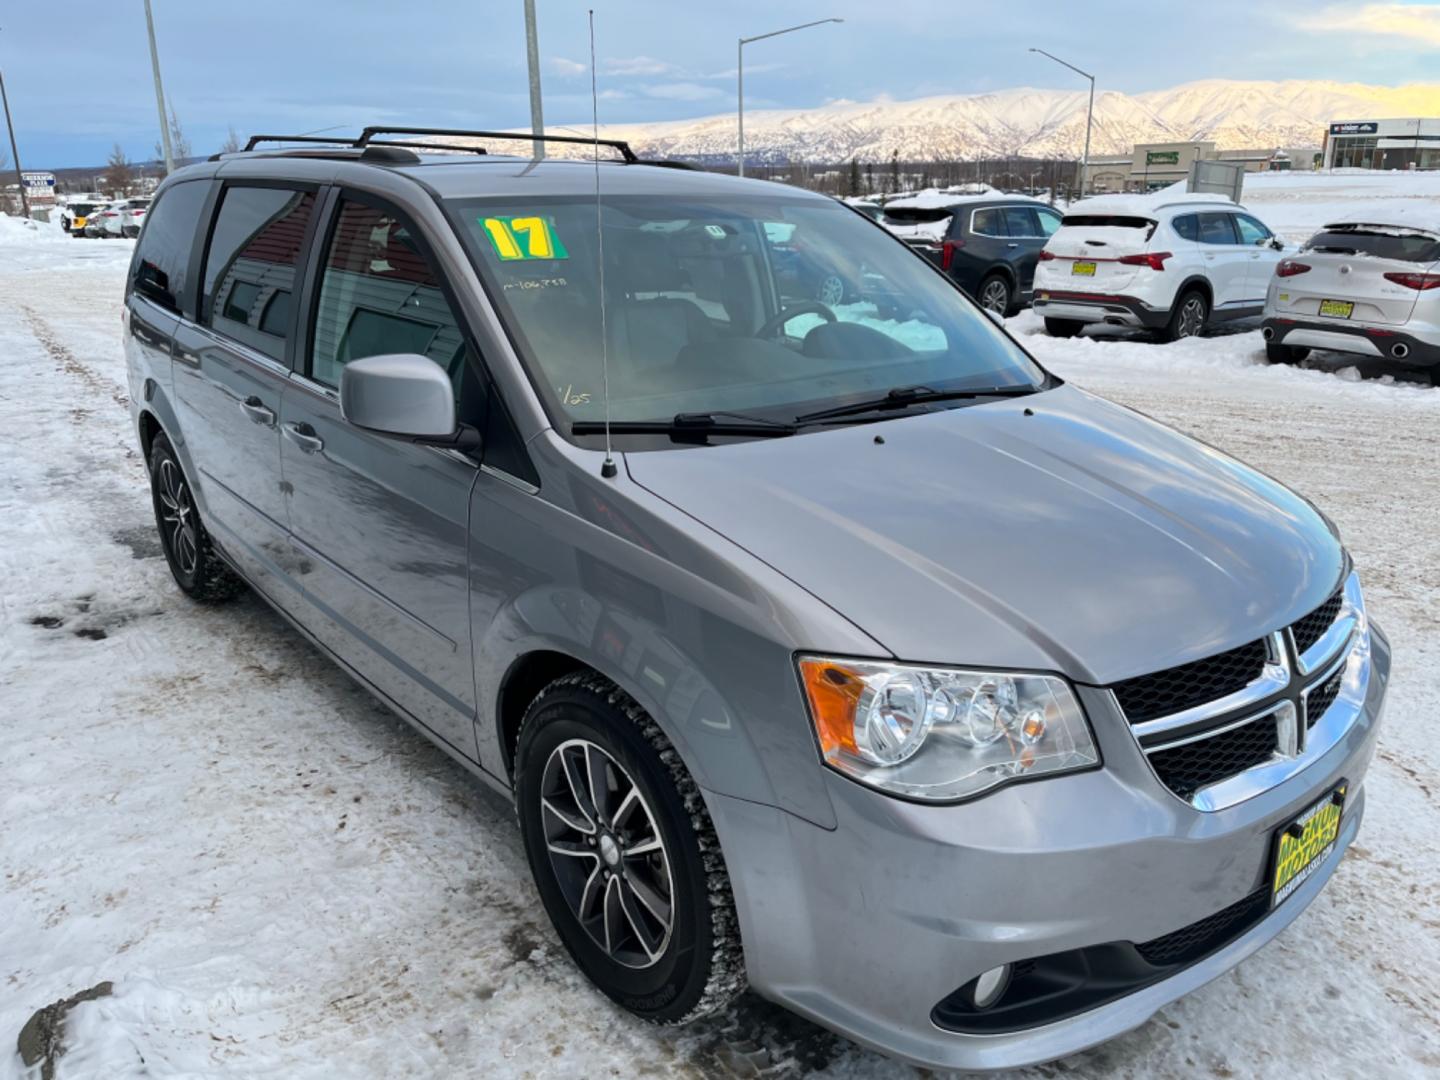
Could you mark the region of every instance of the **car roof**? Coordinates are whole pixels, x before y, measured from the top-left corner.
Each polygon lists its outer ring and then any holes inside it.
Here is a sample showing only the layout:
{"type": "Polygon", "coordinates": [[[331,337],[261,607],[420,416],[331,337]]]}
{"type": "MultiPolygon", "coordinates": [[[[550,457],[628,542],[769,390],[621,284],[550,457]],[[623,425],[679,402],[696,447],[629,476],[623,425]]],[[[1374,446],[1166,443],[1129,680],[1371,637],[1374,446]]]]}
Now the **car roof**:
{"type": "MultiPolygon", "coordinates": [[[[214,176],[282,179],[306,182],[363,184],[365,178],[383,174],[409,178],[439,198],[560,196],[594,195],[597,163],[590,159],[550,157],[538,161],[530,157],[468,153],[409,153],[389,159],[367,159],[355,151],[242,151],[178,170],[167,183],[214,176]]],[[[688,195],[698,197],[750,195],[835,205],[828,196],[767,181],[697,170],[662,161],[629,163],[601,158],[598,170],[602,195],[688,195]]]]}
{"type": "Polygon", "coordinates": [[[1043,201],[1023,194],[1009,195],[994,191],[974,194],[927,191],[907,196],[901,196],[887,201],[884,205],[885,211],[894,208],[943,209],[954,210],[966,207],[976,207],[1001,204],[1048,205],[1043,201]]]}
{"type": "Polygon", "coordinates": [[[1169,195],[1164,194],[1149,196],[1121,195],[1106,195],[1092,196],[1072,204],[1066,211],[1066,216],[1088,214],[1114,216],[1155,217],[1162,211],[1172,212],[1183,209],[1200,210],[1245,210],[1244,206],[1223,195],[1208,193],[1186,193],[1169,195]]]}

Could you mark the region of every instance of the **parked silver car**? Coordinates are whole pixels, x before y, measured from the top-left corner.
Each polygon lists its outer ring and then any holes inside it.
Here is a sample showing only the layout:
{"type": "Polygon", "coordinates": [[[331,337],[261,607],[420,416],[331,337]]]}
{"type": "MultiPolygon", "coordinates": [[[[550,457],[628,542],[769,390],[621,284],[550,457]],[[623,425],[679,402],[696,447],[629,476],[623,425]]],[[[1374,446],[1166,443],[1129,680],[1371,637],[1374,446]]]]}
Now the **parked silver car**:
{"type": "Polygon", "coordinates": [[[1425,209],[1406,211],[1391,211],[1384,221],[1361,219],[1332,223],[1313,236],[1299,253],[1280,262],[1270,280],[1262,329],[1269,360],[1280,363],[1300,363],[1314,348],[1390,360],[1413,367],[1440,387],[1440,214],[1425,209]]]}
{"type": "MultiPolygon", "coordinates": [[[[926,260],[835,201],[777,185],[639,163],[622,143],[614,164],[422,153],[370,131],[349,145],[235,154],[178,171],[163,185],[138,243],[125,302],[130,394],[165,553],[179,587],[199,601],[223,600],[249,585],[354,677],[490,786],[513,797],[539,896],[574,961],[601,990],[644,1019],[674,1023],[720,1009],[747,985],[766,997],[883,1052],[932,1067],[993,1068],[1057,1058],[1126,1031],[1261,948],[1313,901],[1358,832],[1391,658],[1334,526],[1304,498],[1200,442],[1055,379],[926,260]],[[771,257],[788,226],[842,279],[907,300],[904,320],[882,318],[863,294],[839,311],[787,288],[771,257]]],[[[1296,999],[1322,1003],[1321,987],[1294,987],[1296,999]]],[[[1295,1001],[1271,1002],[1278,1024],[1295,1001]]]]}

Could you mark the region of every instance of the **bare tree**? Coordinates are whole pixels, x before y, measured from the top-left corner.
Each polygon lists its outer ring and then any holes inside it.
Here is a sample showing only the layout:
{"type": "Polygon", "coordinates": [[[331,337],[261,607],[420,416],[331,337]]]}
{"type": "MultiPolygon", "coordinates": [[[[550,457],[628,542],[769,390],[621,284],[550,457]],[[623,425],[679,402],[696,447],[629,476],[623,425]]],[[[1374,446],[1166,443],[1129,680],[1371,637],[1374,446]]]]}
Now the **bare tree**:
{"type": "MultiPolygon", "coordinates": [[[[184,162],[192,156],[192,148],[188,138],[184,133],[177,116],[172,105],[169,118],[171,150],[173,160],[177,166],[184,162]]],[[[155,159],[164,162],[164,149],[162,141],[157,140],[154,147],[155,159]]]]}
{"type": "Polygon", "coordinates": [[[227,137],[220,147],[220,153],[235,153],[241,151],[244,145],[232,124],[228,129],[227,137]]]}
{"type": "Polygon", "coordinates": [[[124,150],[119,143],[115,143],[107,160],[107,168],[101,179],[104,189],[115,198],[123,198],[129,195],[135,183],[135,171],[124,150]]]}

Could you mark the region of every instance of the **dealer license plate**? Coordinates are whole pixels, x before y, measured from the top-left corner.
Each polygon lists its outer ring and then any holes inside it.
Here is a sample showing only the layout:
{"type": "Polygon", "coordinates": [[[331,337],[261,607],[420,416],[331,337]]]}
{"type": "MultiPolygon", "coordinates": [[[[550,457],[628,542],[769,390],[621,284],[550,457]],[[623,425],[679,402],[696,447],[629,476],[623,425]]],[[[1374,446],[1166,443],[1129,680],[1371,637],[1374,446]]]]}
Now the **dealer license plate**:
{"type": "Polygon", "coordinates": [[[1338,836],[1348,783],[1342,782],[1325,797],[1277,832],[1273,846],[1272,907],[1281,903],[1300,887],[1333,850],[1338,836]]]}
{"type": "Polygon", "coordinates": [[[1072,275],[1079,276],[1088,276],[1093,277],[1096,272],[1096,263],[1092,261],[1077,261],[1072,264],[1072,275]]]}
{"type": "Polygon", "coordinates": [[[1349,319],[1353,314],[1354,302],[1325,299],[1320,302],[1318,315],[1326,317],[1341,318],[1349,319]]]}

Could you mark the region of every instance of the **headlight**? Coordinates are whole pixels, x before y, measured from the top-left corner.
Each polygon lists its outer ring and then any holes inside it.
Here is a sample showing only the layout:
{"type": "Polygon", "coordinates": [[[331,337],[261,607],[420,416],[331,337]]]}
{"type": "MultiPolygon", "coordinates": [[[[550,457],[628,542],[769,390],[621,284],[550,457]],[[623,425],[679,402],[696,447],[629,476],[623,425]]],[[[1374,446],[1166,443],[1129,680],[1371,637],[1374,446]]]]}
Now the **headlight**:
{"type": "Polygon", "coordinates": [[[1100,758],[1081,708],[1067,682],[1056,677],[1024,673],[1003,673],[802,656],[798,665],[825,763],[854,779],[881,790],[917,799],[951,801],[971,797],[1012,780],[1097,766],[1100,758]]]}

